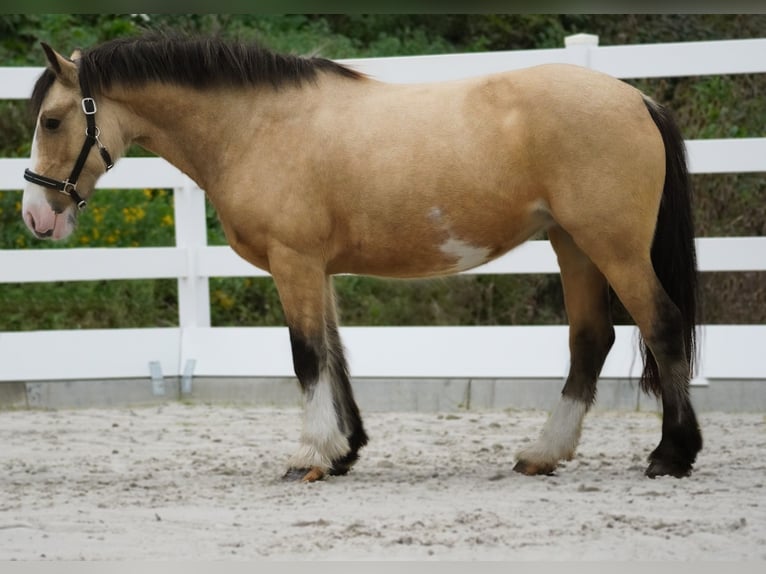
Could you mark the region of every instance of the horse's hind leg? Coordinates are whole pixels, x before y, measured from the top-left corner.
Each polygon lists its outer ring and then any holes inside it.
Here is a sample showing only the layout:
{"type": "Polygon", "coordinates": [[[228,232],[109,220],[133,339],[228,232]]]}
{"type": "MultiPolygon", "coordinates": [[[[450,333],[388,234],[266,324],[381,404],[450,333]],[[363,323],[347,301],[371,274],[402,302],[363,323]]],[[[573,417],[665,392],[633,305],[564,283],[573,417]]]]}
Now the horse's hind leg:
{"type": "Polygon", "coordinates": [[[549,238],[557,254],[560,267],[567,313],[570,326],[570,370],[560,399],[546,423],[539,438],[530,446],[519,452],[514,470],[526,474],[547,474],[553,471],[561,460],[572,459],[579,440],[583,418],[595,399],[597,379],[607,355],[614,341],[614,335],[609,306],[609,287],[603,275],[563,229],[556,227],[549,230],[549,238]]]}
{"type": "Polygon", "coordinates": [[[697,453],[702,449],[702,437],[689,394],[690,367],[684,342],[684,327],[681,313],[661,285],[649,260],[633,260],[626,258],[621,260],[613,260],[604,270],[615,292],[635,321],[641,332],[647,346],[657,363],[659,374],[659,381],[649,381],[650,389],[660,395],[663,409],[662,438],[657,448],[650,454],[646,475],[653,478],[660,475],[682,477],[690,475],[697,453]]]}
{"type": "Polygon", "coordinates": [[[337,329],[331,280],[320,265],[308,258],[286,250],[270,260],[272,274],[277,285],[289,329],[295,371],[303,394],[304,404],[303,424],[299,449],[290,459],[286,478],[315,481],[327,474],[345,474],[357,459],[359,449],[368,442],[359,411],[353,396],[343,351],[337,329]]]}
{"type": "Polygon", "coordinates": [[[658,447],[652,452],[646,474],[651,477],[660,475],[687,476],[702,446],[702,437],[689,395],[690,364],[685,345],[685,328],[682,313],[663,287],[655,271],[649,249],[641,250],[637,246],[651,243],[651,232],[625,222],[621,228],[613,217],[613,229],[596,231],[587,228],[579,232],[578,243],[604,274],[612,288],[636,323],[647,346],[657,365],[658,379],[651,378],[644,386],[660,395],[663,408],[662,438],[658,447]]]}

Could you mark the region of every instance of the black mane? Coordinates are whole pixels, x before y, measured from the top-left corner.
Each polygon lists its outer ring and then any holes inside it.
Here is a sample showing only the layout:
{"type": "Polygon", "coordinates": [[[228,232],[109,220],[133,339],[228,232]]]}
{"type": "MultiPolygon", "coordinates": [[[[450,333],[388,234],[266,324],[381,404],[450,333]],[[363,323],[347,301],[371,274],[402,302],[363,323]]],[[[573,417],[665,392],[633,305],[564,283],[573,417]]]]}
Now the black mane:
{"type": "MultiPolygon", "coordinates": [[[[172,33],[153,33],[140,36],[116,39],[101,44],[84,52],[80,61],[80,72],[95,92],[117,85],[135,87],[151,82],[173,83],[200,89],[221,86],[253,86],[269,84],[276,89],[285,85],[298,85],[315,80],[319,72],[328,72],[354,79],[362,77],[359,73],[330,60],[318,57],[303,57],[276,53],[255,42],[236,42],[214,37],[203,37],[180,35],[172,33]]],[[[42,101],[56,77],[47,69],[35,85],[31,103],[35,116],[39,111],[42,101]]]]}
{"type": "Polygon", "coordinates": [[[33,117],[36,119],[38,115],[44,99],[46,95],[56,78],[56,76],[53,71],[48,68],[46,68],[35,84],[30,102],[30,107],[33,117]]]}

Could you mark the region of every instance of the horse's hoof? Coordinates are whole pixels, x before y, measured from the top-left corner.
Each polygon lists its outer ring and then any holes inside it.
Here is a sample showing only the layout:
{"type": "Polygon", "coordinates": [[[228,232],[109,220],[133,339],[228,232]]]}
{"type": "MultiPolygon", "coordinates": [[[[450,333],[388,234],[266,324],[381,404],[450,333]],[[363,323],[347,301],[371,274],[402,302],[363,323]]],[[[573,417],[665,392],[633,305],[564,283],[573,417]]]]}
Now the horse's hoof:
{"type": "Polygon", "coordinates": [[[541,475],[552,475],[557,465],[545,464],[546,463],[540,464],[535,463],[521,459],[518,460],[513,469],[514,471],[528,476],[541,475]]]}
{"type": "Polygon", "coordinates": [[[295,482],[299,481],[304,482],[314,482],[323,479],[325,475],[324,471],[317,467],[313,467],[309,468],[289,468],[283,476],[283,480],[295,482]]]}
{"type": "Polygon", "coordinates": [[[282,477],[282,480],[286,481],[295,482],[300,481],[303,477],[307,473],[309,469],[305,468],[289,468],[282,477]]]}
{"type": "Polygon", "coordinates": [[[317,467],[313,467],[307,471],[301,480],[304,482],[313,482],[321,480],[325,477],[325,471],[317,467]]]}
{"type": "Polygon", "coordinates": [[[676,461],[667,461],[659,459],[652,459],[645,472],[646,476],[653,479],[659,476],[672,476],[678,478],[682,478],[690,476],[692,469],[691,464],[687,464],[676,461]]]}

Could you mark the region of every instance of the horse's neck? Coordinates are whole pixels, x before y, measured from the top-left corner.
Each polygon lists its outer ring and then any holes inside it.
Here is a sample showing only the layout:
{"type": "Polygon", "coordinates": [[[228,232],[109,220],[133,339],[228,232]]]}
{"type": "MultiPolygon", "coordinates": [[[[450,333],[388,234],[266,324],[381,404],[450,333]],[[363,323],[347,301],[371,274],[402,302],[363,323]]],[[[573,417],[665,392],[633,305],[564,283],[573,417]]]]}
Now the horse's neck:
{"type": "MultiPolygon", "coordinates": [[[[363,90],[370,82],[352,81],[328,75],[310,84],[298,87],[283,87],[275,91],[271,86],[202,90],[170,85],[152,84],[119,97],[129,111],[128,118],[132,141],[165,158],[188,175],[210,195],[224,195],[229,185],[235,185],[245,166],[252,166],[254,157],[261,154],[255,149],[268,150],[282,137],[284,125],[299,125],[307,130],[317,109],[335,108],[340,117],[345,105],[357,92],[352,86],[363,90]]],[[[300,145],[300,138],[293,135],[294,145],[300,145]]]]}
{"type": "Polygon", "coordinates": [[[188,175],[203,189],[209,189],[231,160],[232,142],[237,140],[247,128],[248,119],[245,114],[246,102],[257,95],[242,92],[228,93],[196,90],[184,87],[159,85],[148,85],[129,94],[120,94],[120,100],[131,112],[125,129],[133,142],[164,158],[188,175]]]}

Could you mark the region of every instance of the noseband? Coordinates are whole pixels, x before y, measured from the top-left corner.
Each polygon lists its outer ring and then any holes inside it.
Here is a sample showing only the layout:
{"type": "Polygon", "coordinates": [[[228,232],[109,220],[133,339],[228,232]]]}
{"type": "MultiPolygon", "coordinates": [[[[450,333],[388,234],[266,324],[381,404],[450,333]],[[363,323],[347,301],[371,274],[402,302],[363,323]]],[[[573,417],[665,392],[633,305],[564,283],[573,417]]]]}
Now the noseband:
{"type": "Polygon", "coordinates": [[[89,88],[81,73],[79,77],[82,95],[81,106],[86,118],[87,125],[85,133],[85,138],[80,153],[70,174],[66,180],[55,179],[36,173],[29,169],[24,170],[24,178],[29,182],[56,190],[72,198],[79,210],[83,210],[88,203],[78,194],[76,187],[77,182],[92,147],[96,144],[107,171],[113,167],[113,161],[105,146],[101,142],[99,138],[100,130],[95,124],[95,116],[97,109],[95,100],[91,97],[89,88]]]}

